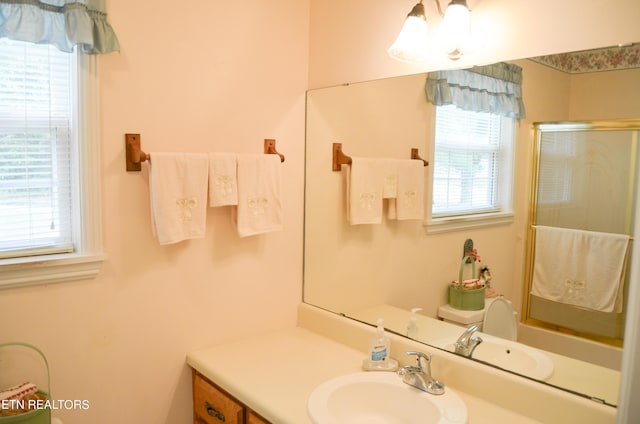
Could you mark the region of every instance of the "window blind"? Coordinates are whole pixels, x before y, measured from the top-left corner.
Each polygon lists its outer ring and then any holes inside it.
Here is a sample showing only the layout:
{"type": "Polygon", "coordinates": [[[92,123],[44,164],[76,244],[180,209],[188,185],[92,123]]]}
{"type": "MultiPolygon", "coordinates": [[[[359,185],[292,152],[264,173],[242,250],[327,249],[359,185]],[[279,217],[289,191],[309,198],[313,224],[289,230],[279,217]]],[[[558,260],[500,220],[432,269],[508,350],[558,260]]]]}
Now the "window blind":
{"type": "Polygon", "coordinates": [[[72,100],[73,54],[60,52],[54,47],[1,39],[0,44],[0,258],[72,251],[72,164],[73,104],[72,100]]]}
{"type": "Polygon", "coordinates": [[[574,165],[576,154],[576,137],[575,132],[571,131],[565,132],[546,132],[541,134],[540,145],[540,161],[538,181],[538,204],[553,204],[566,203],[570,201],[572,181],[572,174],[571,170],[574,165]]]}
{"type": "Polygon", "coordinates": [[[502,157],[501,150],[501,117],[495,114],[462,110],[451,105],[437,107],[436,116],[432,216],[441,216],[460,215],[500,210],[499,181],[502,157]]]}

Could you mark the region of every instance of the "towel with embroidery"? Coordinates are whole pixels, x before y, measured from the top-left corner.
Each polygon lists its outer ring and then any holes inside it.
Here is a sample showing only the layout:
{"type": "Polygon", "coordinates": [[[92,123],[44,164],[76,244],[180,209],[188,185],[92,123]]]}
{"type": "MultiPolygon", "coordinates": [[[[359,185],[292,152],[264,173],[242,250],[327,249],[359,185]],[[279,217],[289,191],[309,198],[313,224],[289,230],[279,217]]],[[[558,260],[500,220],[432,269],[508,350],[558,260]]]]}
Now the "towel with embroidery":
{"type": "Polygon", "coordinates": [[[353,157],[350,166],[343,165],[342,169],[346,174],[346,195],[347,215],[350,225],[371,224],[380,224],[382,220],[383,198],[396,195],[396,184],[395,175],[388,165],[388,161],[382,159],[353,157]]]}
{"type": "Polygon", "coordinates": [[[237,159],[238,204],[235,213],[235,218],[238,234],[242,237],[250,236],[269,232],[283,230],[283,220],[281,200],[281,170],[282,166],[278,155],[266,154],[238,154],[237,159]]]}
{"type": "Polygon", "coordinates": [[[151,153],[150,174],[149,178],[152,222],[152,230],[161,245],[176,243],[188,239],[203,238],[205,233],[207,204],[208,170],[208,154],[173,153],[161,153],[151,153]]]}
{"type": "Polygon", "coordinates": [[[425,175],[424,166],[422,161],[408,159],[406,160],[396,160],[397,179],[397,192],[395,198],[388,199],[388,218],[400,220],[424,220],[424,197],[425,175]]]}
{"type": "Polygon", "coordinates": [[[540,226],[536,226],[536,238],[532,287],[532,294],[545,299],[603,312],[622,312],[623,290],[629,240],[629,235],[587,231],[574,229],[540,226]]]}
{"type": "Polygon", "coordinates": [[[237,162],[235,153],[209,153],[209,207],[215,207],[233,205],[237,205],[238,201],[237,186],[237,162]]]}

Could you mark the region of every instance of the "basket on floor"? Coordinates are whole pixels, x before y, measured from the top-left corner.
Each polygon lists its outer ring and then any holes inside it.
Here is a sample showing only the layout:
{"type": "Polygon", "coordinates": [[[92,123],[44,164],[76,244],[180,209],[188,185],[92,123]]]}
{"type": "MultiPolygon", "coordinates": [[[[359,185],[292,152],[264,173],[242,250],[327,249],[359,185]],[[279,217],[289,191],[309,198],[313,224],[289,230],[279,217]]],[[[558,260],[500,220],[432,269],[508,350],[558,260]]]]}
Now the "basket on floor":
{"type": "MultiPolygon", "coordinates": [[[[37,352],[44,362],[46,368],[47,378],[47,386],[46,391],[41,388],[37,390],[38,397],[43,400],[40,402],[33,401],[31,404],[27,401],[19,402],[6,402],[1,405],[0,414],[0,424],[51,424],[51,412],[49,407],[47,407],[45,400],[50,400],[49,392],[50,388],[50,378],[48,362],[44,354],[37,348],[29,344],[18,342],[11,342],[9,343],[0,343],[0,349],[11,346],[18,346],[27,348],[37,352]],[[35,407],[37,408],[26,411],[20,406],[29,407],[35,407]],[[12,406],[15,408],[3,408],[6,406],[12,406]],[[17,410],[22,408],[22,412],[17,410]]],[[[0,368],[0,374],[3,372],[0,368]]]]}

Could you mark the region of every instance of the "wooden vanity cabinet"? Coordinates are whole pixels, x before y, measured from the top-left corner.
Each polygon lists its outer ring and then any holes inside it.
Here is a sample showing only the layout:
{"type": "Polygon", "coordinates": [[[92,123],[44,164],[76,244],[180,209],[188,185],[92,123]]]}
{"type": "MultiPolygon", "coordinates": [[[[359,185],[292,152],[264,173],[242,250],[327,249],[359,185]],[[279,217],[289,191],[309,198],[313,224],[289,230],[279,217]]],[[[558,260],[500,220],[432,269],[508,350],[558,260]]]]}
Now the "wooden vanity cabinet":
{"type": "Polygon", "coordinates": [[[193,403],[194,407],[193,414],[194,424],[270,424],[265,420],[236,399],[195,370],[192,370],[193,403]]]}
{"type": "Polygon", "coordinates": [[[246,424],[268,424],[270,423],[258,415],[256,415],[253,411],[249,410],[248,411],[248,415],[246,420],[246,424]]]}

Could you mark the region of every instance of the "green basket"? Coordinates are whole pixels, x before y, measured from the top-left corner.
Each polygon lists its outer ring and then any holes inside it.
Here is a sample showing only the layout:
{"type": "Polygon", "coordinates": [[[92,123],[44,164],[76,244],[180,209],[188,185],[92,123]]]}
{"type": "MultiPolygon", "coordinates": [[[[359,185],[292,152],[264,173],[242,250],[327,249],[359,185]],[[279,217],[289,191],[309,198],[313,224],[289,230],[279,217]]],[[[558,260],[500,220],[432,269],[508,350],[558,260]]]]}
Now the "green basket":
{"type": "MultiPolygon", "coordinates": [[[[0,424],[51,424],[51,412],[49,408],[43,408],[41,409],[37,409],[16,415],[8,416],[0,416],[0,424]]],[[[12,342],[8,343],[0,343],[0,348],[10,346],[22,346],[36,351],[42,358],[46,367],[47,373],[47,390],[50,390],[50,376],[48,363],[46,358],[42,352],[37,348],[29,344],[18,342],[12,342]]],[[[49,399],[51,398],[48,393],[42,390],[38,390],[38,393],[43,394],[49,399]]]]}
{"type": "MultiPolygon", "coordinates": [[[[477,289],[464,289],[450,285],[448,293],[448,304],[455,309],[466,310],[480,310],[484,309],[485,303],[485,287],[477,289]]],[[[458,282],[462,285],[464,267],[468,257],[463,257],[460,265],[458,282]]],[[[472,259],[471,266],[472,277],[475,276],[475,260],[472,259]]]]}
{"type": "Polygon", "coordinates": [[[485,288],[466,290],[451,286],[449,286],[448,303],[454,308],[462,310],[480,310],[484,309],[485,303],[485,288]]]}

